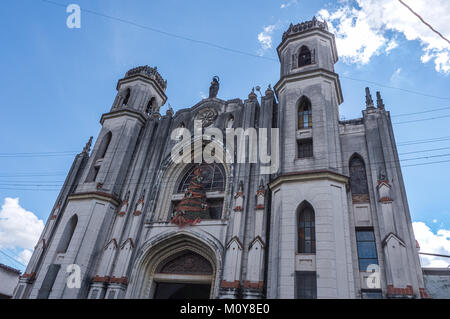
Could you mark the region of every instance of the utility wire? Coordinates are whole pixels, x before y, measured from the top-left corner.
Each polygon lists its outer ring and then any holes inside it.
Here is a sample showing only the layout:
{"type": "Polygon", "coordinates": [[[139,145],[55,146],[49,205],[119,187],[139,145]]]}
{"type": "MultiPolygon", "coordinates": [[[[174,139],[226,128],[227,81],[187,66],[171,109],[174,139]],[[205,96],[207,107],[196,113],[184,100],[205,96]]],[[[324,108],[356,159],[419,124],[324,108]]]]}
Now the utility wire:
{"type": "Polygon", "coordinates": [[[397,0],[403,5],[417,17],[429,28],[435,33],[448,43],[450,44],[450,42],[446,37],[436,30],[428,23],[417,13],[403,1],[401,0],[397,0]]]}
{"type": "MultiPolygon", "coordinates": [[[[64,184],[35,184],[15,182],[11,183],[7,183],[4,181],[0,181],[0,189],[21,190],[32,190],[39,189],[39,187],[51,187],[39,190],[47,190],[52,191],[60,189],[64,184]],[[26,188],[19,188],[21,187],[28,187],[26,188]]],[[[450,156],[450,152],[449,154],[443,154],[428,156],[419,157],[400,160],[396,160],[375,162],[371,162],[366,165],[366,171],[376,171],[379,169],[378,164],[386,165],[386,168],[395,168],[400,166],[400,162],[423,159],[435,158],[440,157],[450,156]]],[[[106,187],[130,185],[141,185],[147,182],[144,180],[146,179],[141,176],[134,180],[129,178],[122,183],[118,183],[110,184],[106,183],[104,186],[106,187]]],[[[442,160],[444,161],[429,162],[405,165],[400,167],[409,167],[427,165],[441,163],[445,163],[450,162],[450,160],[442,160]]],[[[249,174],[241,177],[249,177],[259,176],[258,172],[253,174],[249,174]]],[[[341,169],[346,167],[344,164],[334,168],[341,169]]],[[[64,185],[68,187],[80,185],[78,183],[70,185],[64,185]]],[[[160,171],[157,169],[153,169],[153,171],[160,171]]]]}
{"type": "MultiPolygon", "coordinates": [[[[152,27],[143,25],[132,21],[121,18],[116,17],[96,11],[88,9],[80,9],[87,13],[130,25],[157,33],[174,38],[180,39],[230,52],[255,58],[278,62],[280,61],[275,58],[260,55],[251,53],[244,51],[235,49],[204,40],[200,40],[185,36],[176,34],[152,27]]],[[[341,78],[343,78],[354,81],[370,83],[381,87],[399,90],[407,92],[414,94],[433,98],[446,100],[450,100],[450,97],[444,97],[432,95],[412,90],[389,86],[376,82],[348,77],[340,75],[341,78]]],[[[57,2],[49,0],[40,0],[43,2],[53,5],[66,8],[68,5],[57,2]]]]}
{"type": "Polygon", "coordinates": [[[1,253],[15,262],[23,266],[24,267],[26,267],[26,265],[25,265],[14,258],[5,253],[4,251],[0,250],[0,254],[1,253]]]}

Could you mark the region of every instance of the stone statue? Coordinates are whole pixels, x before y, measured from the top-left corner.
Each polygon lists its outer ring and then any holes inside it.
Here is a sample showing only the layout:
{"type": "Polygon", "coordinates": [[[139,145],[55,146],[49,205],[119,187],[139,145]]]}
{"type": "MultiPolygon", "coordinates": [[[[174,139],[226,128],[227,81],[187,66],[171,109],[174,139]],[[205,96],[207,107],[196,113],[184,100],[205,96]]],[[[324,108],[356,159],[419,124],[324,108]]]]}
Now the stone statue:
{"type": "Polygon", "coordinates": [[[219,78],[218,76],[214,76],[212,80],[211,85],[209,91],[209,98],[216,98],[219,90],[220,85],[219,84],[219,78]]]}

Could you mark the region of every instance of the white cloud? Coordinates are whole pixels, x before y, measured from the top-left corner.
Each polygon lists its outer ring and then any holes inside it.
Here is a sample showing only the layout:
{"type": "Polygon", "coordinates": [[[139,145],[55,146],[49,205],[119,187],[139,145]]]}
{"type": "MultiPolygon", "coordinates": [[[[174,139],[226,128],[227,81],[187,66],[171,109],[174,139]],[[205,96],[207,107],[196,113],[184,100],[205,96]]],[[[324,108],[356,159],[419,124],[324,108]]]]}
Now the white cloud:
{"type": "Polygon", "coordinates": [[[6,197],[4,203],[0,211],[0,248],[10,248],[22,250],[17,258],[20,262],[24,263],[28,261],[44,227],[44,222],[38,218],[35,214],[22,208],[19,203],[19,198],[12,198],[6,197]]]}
{"type": "Polygon", "coordinates": [[[267,50],[272,48],[272,38],[273,32],[275,29],[276,25],[268,25],[263,28],[263,32],[259,33],[258,36],[258,40],[261,46],[261,49],[260,54],[262,54],[262,51],[267,50]]]}
{"type": "Polygon", "coordinates": [[[298,0],[291,0],[285,3],[281,4],[280,8],[283,9],[287,8],[293,5],[297,5],[298,4],[298,0]]]}
{"type": "MultiPolygon", "coordinates": [[[[420,42],[423,52],[421,60],[424,63],[434,61],[436,71],[444,73],[450,73],[450,48],[449,44],[432,31],[398,1],[386,0],[356,0],[358,6],[352,6],[350,2],[346,2],[334,12],[323,9],[319,11],[318,16],[328,21],[331,32],[335,33],[339,52],[346,63],[368,63],[372,56],[390,52],[398,45],[394,38],[399,34],[403,35],[407,40],[420,42]]],[[[437,30],[446,36],[450,37],[450,0],[434,0],[432,5],[426,0],[415,0],[407,3],[437,30]]]]}
{"type": "MultiPolygon", "coordinates": [[[[430,228],[423,222],[413,222],[413,226],[415,237],[419,244],[421,252],[448,255],[450,255],[450,230],[442,229],[438,230],[436,234],[432,232],[430,228]]],[[[421,255],[422,267],[442,267],[447,268],[450,263],[450,260],[447,258],[431,256],[421,255]]]]}
{"type": "Polygon", "coordinates": [[[27,265],[32,255],[32,251],[27,249],[23,249],[19,254],[17,260],[23,264],[27,265]]]}
{"type": "Polygon", "coordinates": [[[398,83],[401,79],[401,73],[402,69],[401,68],[397,68],[395,72],[392,75],[390,79],[391,83],[395,84],[399,84],[398,83]]]}
{"type": "Polygon", "coordinates": [[[398,43],[394,40],[396,39],[391,39],[387,45],[385,51],[387,52],[385,53],[390,53],[390,51],[391,51],[397,47],[398,47],[398,43]]]}

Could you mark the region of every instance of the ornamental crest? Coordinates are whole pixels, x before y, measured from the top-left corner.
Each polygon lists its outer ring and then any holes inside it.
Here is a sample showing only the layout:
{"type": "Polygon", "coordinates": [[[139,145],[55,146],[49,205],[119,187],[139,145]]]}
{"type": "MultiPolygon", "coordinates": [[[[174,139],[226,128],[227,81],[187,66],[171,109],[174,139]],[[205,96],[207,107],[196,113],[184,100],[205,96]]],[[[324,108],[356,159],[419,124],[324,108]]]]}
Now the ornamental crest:
{"type": "Polygon", "coordinates": [[[196,120],[198,120],[202,121],[202,125],[203,127],[207,127],[209,126],[216,120],[217,116],[218,115],[216,110],[212,108],[205,108],[201,110],[197,113],[196,120]]]}

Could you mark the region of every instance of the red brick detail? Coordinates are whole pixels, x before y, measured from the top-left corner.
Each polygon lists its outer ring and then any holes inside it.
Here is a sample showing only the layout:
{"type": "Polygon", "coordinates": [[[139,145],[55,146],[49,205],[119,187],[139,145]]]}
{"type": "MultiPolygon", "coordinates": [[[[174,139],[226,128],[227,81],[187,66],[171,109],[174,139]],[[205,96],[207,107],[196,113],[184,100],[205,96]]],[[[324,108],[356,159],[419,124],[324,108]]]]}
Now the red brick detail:
{"type": "Polygon", "coordinates": [[[242,192],[236,192],[235,197],[236,198],[240,197],[244,197],[244,193],[242,192]]]}
{"type": "Polygon", "coordinates": [[[221,283],[221,287],[224,288],[239,288],[240,286],[240,282],[237,280],[233,281],[235,282],[230,282],[223,280],[221,283]]]}
{"type": "Polygon", "coordinates": [[[142,211],[138,210],[136,212],[135,210],[134,216],[138,216],[141,215],[142,211]]]}
{"type": "Polygon", "coordinates": [[[389,197],[384,197],[380,199],[380,202],[384,203],[382,202],[387,202],[388,203],[394,201],[389,197]]]}
{"type": "Polygon", "coordinates": [[[103,183],[97,183],[96,188],[98,189],[102,189],[103,187],[103,183]]]}
{"type": "Polygon", "coordinates": [[[52,220],[56,219],[57,215],[52,215],[50,218],[50,220],[52,220]]]}
{"type": "Polygon", "coordinates": [[[110,281],[110,277],[108,276],[101,277],[97,275],[93,278],[93,282],[101,282],[108,283],[110,281]]]}
{"type": "Polygon", "coordinates": [[[257,197],[259,195],[265,196],[265,190],[263,189],[259,190],[258,189],[256,193],[257,197]]]}
{"type": "Polygon", "coordinates": [[[264,209],[264,205],[257,205],[256,208],[258,210],[263,210],[264,209]]]}
{"type": "Polygon", "coordinates": [[[369,194],[352,194],[352,203],[369,203],[370,201],[370,199],[369,194]]]}
{"type": "Polygon", "coordinates": [[[32,273],[26,273],[21,276],[21,278],[27,279],[31,279],[30,280],[35,278],[36,274],[35,272],[30,272],[32,273]]]}
{"type": "Polygon", "coordinates": [[[255,282],[245,281],[244,284],[244,288],[261,289],[262,289],[264,285],[263,281],[255,282]]]}
{"type": "Polygon", "coordinates": [[[407,288],[396,288],[392,285],[388,285],[388,294],[391,295],[398,295],[413,296],[414,294],[412,286],[409,285],[405,287],[407,288]]]}
{"type": "Polygon", "coordinates": [[[121,284],[128,285],[128,279],[125,277],[117,278],[113,276],[110,280],[109,282],[112,283],[117,283],[121,284]]]}
{"type": "Polygon", "coordinates": [[[234,209],[235,212],[242,211],[243,211],[243,208],[240,206],[236,206],[234,209]]]}
{"type": "Polygon", "coordinates": [[[428,294],[425,288],[419,288],[420,296],[422,298],[426,299],[431,298],[428,294]]]}
{"type": "Polygon", "coordinates": [[[384,183],[388,185],[389,185],[389,181],[387,180],[378,180],[378,186],[384,183]]]}
{"type": "Polygon", "coordinates": [[[119,211],[119,216],[121,217],[125,215],[127,213],[125,211],[121,211],[120,213],[119,211]]]}

